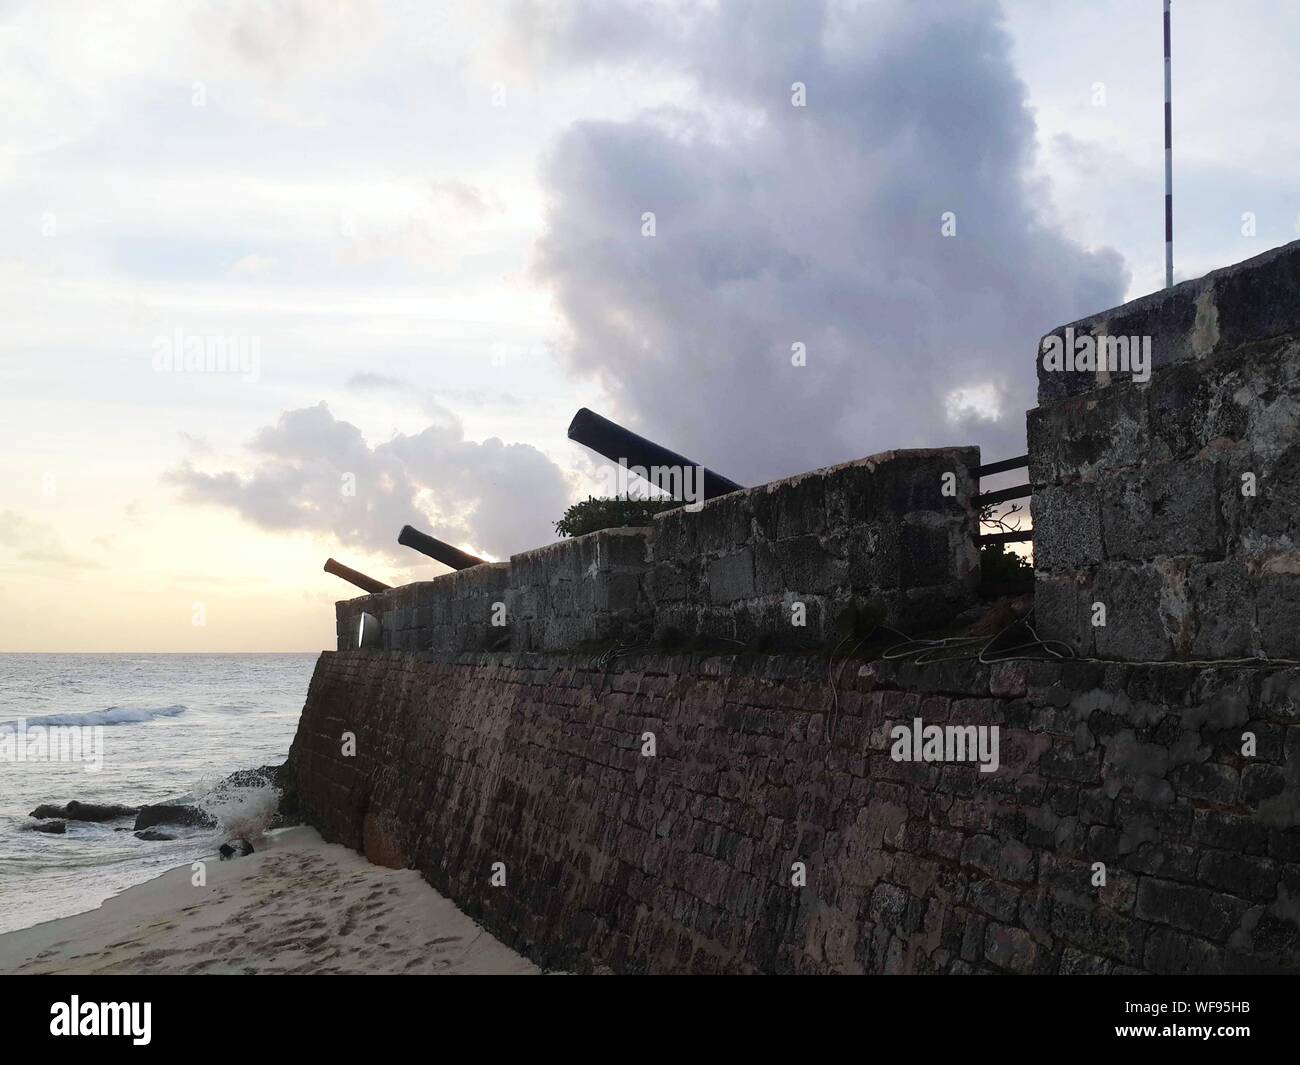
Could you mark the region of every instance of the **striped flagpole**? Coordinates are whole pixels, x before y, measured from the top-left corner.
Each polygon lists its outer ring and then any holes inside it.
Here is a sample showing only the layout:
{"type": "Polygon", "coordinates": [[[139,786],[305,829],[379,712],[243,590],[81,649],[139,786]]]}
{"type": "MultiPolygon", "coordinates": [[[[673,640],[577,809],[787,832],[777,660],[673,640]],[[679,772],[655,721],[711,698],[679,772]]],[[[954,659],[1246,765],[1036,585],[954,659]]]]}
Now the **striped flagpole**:
{"type": "Polygon", "coordinates": [[[1164,75],[1165,102],[1164,107],[1165,173],[1165,261],[1166,287],[1173,287],[1173,242],[1172,181],[1172,133],[1171,110],[1171,46],[1170,23],[1170,0],[1164,0],[1163,9],[1164,75]]]}

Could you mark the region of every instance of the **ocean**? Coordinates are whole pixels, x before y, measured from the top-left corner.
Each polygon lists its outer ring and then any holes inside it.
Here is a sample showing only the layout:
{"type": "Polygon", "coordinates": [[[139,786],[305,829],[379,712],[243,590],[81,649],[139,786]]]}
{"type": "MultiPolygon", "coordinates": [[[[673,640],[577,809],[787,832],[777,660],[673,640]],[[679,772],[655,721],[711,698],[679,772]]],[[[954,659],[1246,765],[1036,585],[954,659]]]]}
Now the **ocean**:
{"type": "Polygon", "coordinates": [[[214,851],[227,837],[266,822],[278,798],[269,787],[245,788],[215,796],[212,787],[236,770],[284,762],[291,744],[317,654],[0,654],[0,933],[91,909],[121,890],[214,851]],[[176,802],[203,805],[221,824],[217,829],[158,828],[178,836],[172,841],[143,841],[134,836],[131,819],[98,824],[68,821],[65,836],[34,832],[29,812],[45,802],[61,806],[72,800],[133,806],[176,802]],[[28,746],[52,726],[76,726],[84,744],[76,761],[16,760],[17,737],[25,735],[28,746]]]}

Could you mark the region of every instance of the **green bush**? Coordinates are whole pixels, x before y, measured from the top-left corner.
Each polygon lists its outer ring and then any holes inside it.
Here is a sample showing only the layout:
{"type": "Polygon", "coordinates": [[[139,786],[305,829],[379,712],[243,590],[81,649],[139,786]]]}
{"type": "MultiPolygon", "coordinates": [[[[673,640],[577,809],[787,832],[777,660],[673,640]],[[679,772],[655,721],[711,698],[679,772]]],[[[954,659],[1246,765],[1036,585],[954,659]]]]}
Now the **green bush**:
{"type": "Polygon", "coordinates": [[[584,501],[571,505],[560,520],[555,523],[556,532],[561,537],[575,537],[608,528],[648,526],[654,514],[684,505],[679,501],[670,499],[658,500],[641,500],[589,497],[584,501]]]}

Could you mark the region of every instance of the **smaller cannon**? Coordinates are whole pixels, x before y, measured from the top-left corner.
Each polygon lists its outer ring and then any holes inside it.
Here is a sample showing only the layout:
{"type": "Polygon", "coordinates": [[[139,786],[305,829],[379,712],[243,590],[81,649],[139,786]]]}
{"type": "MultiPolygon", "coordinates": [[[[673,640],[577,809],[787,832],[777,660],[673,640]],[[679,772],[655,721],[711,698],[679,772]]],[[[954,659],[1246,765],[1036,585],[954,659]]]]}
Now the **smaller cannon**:
{"type": "Polygon", "coordinates": [[[455,570],[462,570],[483,564],[485,560],[481,559],[420,531],[406,524],[399,533],[398,543],[416,550],[455,570]]]}
{"type": "Polygon", "coordinates": [[[324,571],[341,578],[364,590],[369,593],[376,593],[388,590],[391,586],[377,580],[338,562],[332,558],[328,558],[324,565],[324,571]]]}

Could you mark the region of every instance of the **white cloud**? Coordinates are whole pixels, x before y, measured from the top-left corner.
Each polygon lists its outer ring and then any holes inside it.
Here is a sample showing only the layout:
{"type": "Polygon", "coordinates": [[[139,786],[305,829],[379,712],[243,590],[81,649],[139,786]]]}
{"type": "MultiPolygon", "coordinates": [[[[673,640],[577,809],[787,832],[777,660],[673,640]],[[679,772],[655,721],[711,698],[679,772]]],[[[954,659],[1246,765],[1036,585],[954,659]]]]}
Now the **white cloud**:
{"type": "Polygon", "coordinates": [[[233,277],[256,277],[264,275],[269,272],[274,265],[274,259],[254,253],[242,257],[232,265],[230,272],[233,277]]]}
{"type": "Polygon", "coordinates": [[[205,472],[186,464],[168,473],[167,480],[180,488],[186,501],[229,507],[254,524],[269,530],[307,530],[333,537],[340,544],[405,558],[410,553],[395,542],[400,526],[410,523],[458,546],[498,558],[554,540],[554,524],[569,503],[569,488],[559,469],[536,448],[492,438],[479,442],[466,440],[458,422],[449,413],[417,434],[395,434],[386,442],[370,446],[355,425],[336,419],[323,402],[315,406],[285,412],[274,425],[261,429],[249,446],[255,460],[250,473],[228,470],[205,472]]]}
{"type": "Polygon", "coordinates": [[[1002,415],[1001,398],[997,388],[993,384],[986,383],[957,388],[949,392],[945,398],[945,409],[948,420],[954,423],[969,422],[997,422],[1002,415]]]}
{"type": "Polygon", "coordinates": [[[64,545],[56,528],[51,524],[34,520],[12,510],[0,511],[0,547],[6,548],[16,562],[28,564],[25,568],[32,566],[49,567],[60,570],[94,569],[103,566],[98,560],[69,551],[64,545]]]}

